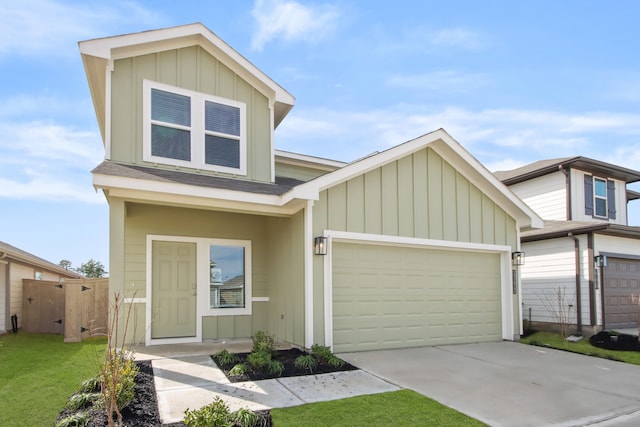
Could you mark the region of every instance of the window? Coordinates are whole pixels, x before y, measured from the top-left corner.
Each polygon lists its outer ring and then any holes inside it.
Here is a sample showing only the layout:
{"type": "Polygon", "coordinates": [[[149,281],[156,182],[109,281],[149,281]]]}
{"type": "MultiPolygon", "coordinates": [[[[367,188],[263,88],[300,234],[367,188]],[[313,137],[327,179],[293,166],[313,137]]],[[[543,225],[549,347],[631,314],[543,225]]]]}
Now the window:
{"type": "Polygon", "coordinates": [[[245,104],[235,101],[177,88],[162,84],[144,80],[144,116],[145,120],[143,133],[145,161],[245,175],[246,171],[245,104]]]}
{"type": "Polygon", "coordinates": [[[594,178],[594,206],[595,210],[594,215],[600,217],[607,217],[607,184],[606,180],[599,178],[594,178]]]}
{"type": "Polygon", "coordinates": [[[230,308],[245,308],[246,304],[245,283],[245,248],[241,246],[210,245],[209,256],[210,279],[209,306],[210,309],[230,308]]]}
{"type": "Polygon", "coordinates": [[[584,174],[584,181],[585,207],[585,215],[606,219],[616,219],[616,192],[615,181],[584,174]]]}

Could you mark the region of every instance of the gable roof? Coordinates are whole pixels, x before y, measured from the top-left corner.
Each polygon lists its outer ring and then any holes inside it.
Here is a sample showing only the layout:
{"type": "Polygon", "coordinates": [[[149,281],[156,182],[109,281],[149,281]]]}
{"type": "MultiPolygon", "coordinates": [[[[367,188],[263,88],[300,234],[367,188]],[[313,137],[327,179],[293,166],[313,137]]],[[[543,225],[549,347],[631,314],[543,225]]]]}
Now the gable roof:
{"type": "Polygon", "coordinates": [[[640,181],[640,171],[630,169],[604,162],[581,156],[567,157],[544,160],[537,161],[512,170],[494,172],[495,176],[506,185],[511,185],[555,172],[561,169],[567,169],[574,168],[601,174],[622,180],[628,183],[640,181]]]}
{"type": "Polygon", "coordinates": [[[93,101],[101,132],[104,138],[105,131],[109,84],[107,78],[115,60],[141,55],[197,45],[201,47],[221,62],[250,83],[274,102],[274,128],[278,126],[294,105],[295,98],[283,88],[201,23],[190,24],[162,29],[96,39],[78,42],[93,101]]]}
{"type": "Polygon", "coordinates": [[[371,155],[349,164],[344,167],[316,178],[293,188],[290,193],[298,197],[309,199],[317,199],[320,192],[360,175],[428,147],[432,148],[436,152],[466,178],[486,194],[516,220],[520,228],[539,228],[543,226],[543,221],[535,212],[504,185],[487,169],[442,128],[381,152],[371,155]]]}
{"type": "Polygon", "coordinates": [[[0,240],[0,260],[7,258],[14,259],[14,260],[33,265],[40,268],[55,272],[70,278],[82,278],[83,276],[73,271],[67,270],[60,266],[50,262],[0,240]]]}

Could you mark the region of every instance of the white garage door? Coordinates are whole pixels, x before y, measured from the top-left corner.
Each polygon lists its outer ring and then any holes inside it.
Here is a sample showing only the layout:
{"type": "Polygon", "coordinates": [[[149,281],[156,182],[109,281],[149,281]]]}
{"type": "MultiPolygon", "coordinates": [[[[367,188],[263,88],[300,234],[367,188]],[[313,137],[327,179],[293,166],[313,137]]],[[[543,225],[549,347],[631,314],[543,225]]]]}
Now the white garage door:
{"type": "Polygon", "coordinates": [[[334,243],[332,250],[333,286],[333,337],[334,351],[339,352],[400,348],[431,345],[492,341],[502,340],[500,265],[500,254],[348,243],[334,243]]]}

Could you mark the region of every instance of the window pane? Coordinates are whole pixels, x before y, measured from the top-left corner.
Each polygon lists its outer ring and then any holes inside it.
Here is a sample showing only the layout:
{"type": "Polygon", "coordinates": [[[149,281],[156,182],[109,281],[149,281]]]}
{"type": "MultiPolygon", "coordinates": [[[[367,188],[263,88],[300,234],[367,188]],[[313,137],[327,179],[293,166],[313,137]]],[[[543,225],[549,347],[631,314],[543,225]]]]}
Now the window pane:
{"type": "Polygon", "coordinates": [[[191,161],[190,144],[190,132],[183,130],[157,125],[152,125],[151,148],[151,155],[156,156],[187,161],[191,161]]]}
{"type": "Polygon", "coordinates": [[[595,199],[595,215],[597,216],[606,217],[607,215],[606,199],[596,198],[595,199]]]}
{"type": "Polygon", "coordinates": [[[607,193],[607,185],[605,180],[597,179],[595,179],[595,195],[599,197],[605,197],[606,199],[607,193]]]}
{"type": "Polygon", "coordinates": [[[205,164],[224,166],[234,168],[240,168],[240,145],[238,140],[229,139],[210,135],[205,135],[205,164]]]}
{"type": "Polygon", "coordinates": [[[191,126],[191,112],[190,97],[163,91],[156,89],[152,89],[151,95],[152,115],[151,119],[184,126],[191,126]]]}
{"type": "Polygon", "coordinates": [[[210,308],[245,308],[245,288],[244,247],[211,245],[210,250],[210,308]]]}
{"type": "Polygon", "coordinates": [[[239,108],[207,101],[205,104],[205,124],[206,130],[215,132],[224,133],[229,135],[240,136],[240,110],[239,108]]]}

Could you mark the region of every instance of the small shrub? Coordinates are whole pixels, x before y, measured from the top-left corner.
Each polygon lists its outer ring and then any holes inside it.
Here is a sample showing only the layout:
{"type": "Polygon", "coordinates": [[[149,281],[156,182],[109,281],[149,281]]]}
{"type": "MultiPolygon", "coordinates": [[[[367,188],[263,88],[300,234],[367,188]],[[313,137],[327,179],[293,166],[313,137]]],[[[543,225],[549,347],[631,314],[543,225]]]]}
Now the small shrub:
{"type": "Polygon", "coordinates": [[[272,374],[274,374],[278,376],[281,376],[284,371],[284,365],[280,361],[269,359],[265,367],[268,372],[272,374]]]}
{"type": "Polygon", "coordinates": [[[87,407],[98,400],[100,398],[100,394],[96,393],[80,392],[72,395],[66,403],[64,407],[75,411],[87,407]]]}
{"type": "Polygon", "coordinates": [[[220,397],[216,397],[213,402],[197,410],[186,409],[183,422],[188,426],[199,427],[229,427],[233,426],[233,421],[230,420],[230,412],[228,407],[220,397]]]}
{"type": "Polygon", "coordinates": [[[297,357],[295,361],[295,366],[300,369],[304,369],[312,373],[317,366],[317,362],[316,358],[312,355],[306,354],[308,355],[302,355],[297,357]]]}
{"type": "Polygon", "coordinates": [[[55,427],[82,427],[86,425],[88,421],[88,415],[84,412],[77,412],[70,415],[58,421],[55,425],[55,427]]]}
{"type": "Polygon", "coordinates": [[[252,352],[265,352],[271,355],[275,354],[276,350],[275,337],[272,335],[270,335],[263,331],[257,331],[252,337],[253,345],[252,352]]]}
{"type": "Polygon", "coordinates": [[[103,396],[106,395],[108,400],[115,398],[115,405],[119,411],[125,407],[133,400],[135,393],[135,377],[138,372],[138,368],[134,360],[133,353],[126,351],[116,351],[114,355],[106,361],[102,371],[102,378],[103,396]]]}
{"type": "Polygon", "coordinates": [[[94,377],[86,380],[81,383],[81,385],[80,392],[89,393],[96,392],[100,392],[101,382],[99,377],[94,377]]]}
{"type": "Polygon", "coordinates": [[[246,375],[249,370],[248,366],[246,364],[240,363],[238,364],[237,364],[229,371],[229,375],[232,376],[241,376],[246,375]]]}
{"type": "Polygon", "coordinates": [[[230,414],[230,420],[237,425],[244,427],[256,427],[261,419],[258,414],[252,411],[245,408],[241,408],[230,414]]]}
{"type": "Polygon", "coordinates": [[[342,367],[345,362],[340,359],[331,352],[330,348],[325,346],[321,346],[317,344],[313,344],[311,348],[313,355],[317,358],[320,363],[325,363],[333,367],[342,367]]]}
{"type": "Polygon", "coordinates": [[[226,366],[232,365],[238,362],[239,360],[238,356],[232,353],[230,353],[225,349],[218,351],[214,356],[215,360],[221,365],[226,366]]]}
{"type": "Polygon", "coordinates": [[[338,368],[342,367],[345,363],[345,362],[336,356],[332,354],[328,359],[327,361],[328,365],[332,366],[333,367],[338,368]]]}
{"type": "Polygon", "coordinates": [[[253,352],[248,355],[246,360],[250,367],[254,370],[260,370],[267,367],[271,359],[271,354],[264,352],[260,351],[258,352],[253,352]]]}

